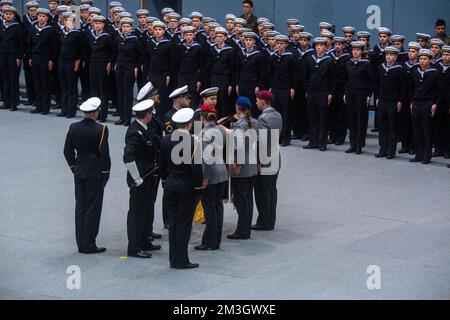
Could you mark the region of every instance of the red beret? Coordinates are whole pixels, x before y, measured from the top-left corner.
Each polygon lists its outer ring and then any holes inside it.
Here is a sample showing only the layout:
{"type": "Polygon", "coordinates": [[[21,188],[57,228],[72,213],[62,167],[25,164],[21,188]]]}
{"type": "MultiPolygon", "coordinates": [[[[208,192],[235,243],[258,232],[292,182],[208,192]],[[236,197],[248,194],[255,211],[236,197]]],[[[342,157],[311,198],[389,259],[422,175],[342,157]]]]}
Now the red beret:
{"type": "Polygon", "coordinates": [[[259,99],[271,102],[273,101],[273,95],[270,91],[264,90],[260,91],[259,91],[257,95],[257,99],[258,97],[259,99]]]}
{"type": "Polygon", "coordinates": [[[209,105],[202,105],[200,109],[203,113],[204,111],[208,112],[217,113],[216,109],[213,107],[209,105]]]}

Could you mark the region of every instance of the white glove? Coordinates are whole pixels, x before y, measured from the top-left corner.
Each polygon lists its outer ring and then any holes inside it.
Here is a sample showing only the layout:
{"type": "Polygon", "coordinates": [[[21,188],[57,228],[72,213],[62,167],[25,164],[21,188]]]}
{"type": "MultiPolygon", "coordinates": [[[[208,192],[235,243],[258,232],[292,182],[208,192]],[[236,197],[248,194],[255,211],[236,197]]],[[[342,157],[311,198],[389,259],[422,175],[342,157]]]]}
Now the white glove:
{"type": "Polygon", "coordinates": [[[125,165],[132,178],[133,179],[135,184],[137,187],[141,185],[144,181],[143,180],[140,176],[136,163],[136,162],[132,161],[134,162],[125,163],[125,165]]]}

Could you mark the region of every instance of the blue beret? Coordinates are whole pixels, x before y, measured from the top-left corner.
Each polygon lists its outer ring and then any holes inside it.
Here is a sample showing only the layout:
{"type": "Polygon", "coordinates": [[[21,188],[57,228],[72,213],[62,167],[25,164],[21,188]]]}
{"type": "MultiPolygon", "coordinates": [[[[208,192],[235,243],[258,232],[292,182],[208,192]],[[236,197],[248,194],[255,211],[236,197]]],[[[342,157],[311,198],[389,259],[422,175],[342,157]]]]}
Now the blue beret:
{"type": "Polygon", "coordinates": [[[236,105],[238,105],[245,108],[250,109],[252,106],[252,104],[250,100],[246,97],[240,96],[236,101],[236,105]]]}

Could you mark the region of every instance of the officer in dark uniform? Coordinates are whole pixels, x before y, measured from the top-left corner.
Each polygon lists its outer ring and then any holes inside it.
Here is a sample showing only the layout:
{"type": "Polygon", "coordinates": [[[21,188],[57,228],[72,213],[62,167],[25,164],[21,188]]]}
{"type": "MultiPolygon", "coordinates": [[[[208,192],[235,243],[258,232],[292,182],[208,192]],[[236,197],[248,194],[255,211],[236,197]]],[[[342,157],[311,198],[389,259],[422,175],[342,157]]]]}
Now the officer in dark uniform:
{"type": "Polygon", "coordinates": [[[430,49],[421,49],[419,52],[419,60],[420,66],[412,73],[413,97],[411,106],[412,114],[412,121],[414,141],[414,146],[416,154],[414,159],[410,159],[410,162],[421,162],[424,164],[430,164],[432,156],[432,119],[436,113],[442,74],[436,69],[431,67],[430,64],[434,56],[430,49]]]}
{"type": "Polygon", "coordinates": [[[159,21],[156,21],[152,23],[153,29],[153,36],[147,39],[145,47],[147,58],[146,69],[148,73],[148,80],[153,83],[151,84],[158,89],[160,97],[160,104],[157,110],[157,115],[160,119],[169,111],[169,87],[176,64],[176,59],[175,48],[172,42],[165,37],[165,26],[163,22],[159,21]]]}
{"type": "Polygon", "coordinates": [[[75,212],[76,239],[78,247],[80,253],[88,254],[104,252],[106,248],[100,248],[96,246],[96,237],[98,233],[103,200],[103,192],[106,184],[109,178],[111,163],[109,152],[108,137],[108,126],[96,123],[99,113],[99,109],[101,102],[99,98],[92,98],[84,102],[79,109],[85,113],[85,118],[81,121],[71,124],[66,139],[64,149],[64,155],[69,166],[74,174],[76,203],[75,212]]]}
{"type": "Polygon", "coordinates": [[[403,67],[405,74],[406,80],[408,84],[407,86],[408,90],[405,92],[405,96],[402,103],[402,108],[400,116],[399,127],[399,138],[402,143],[402,147],[399,151],[400,154],[407,153],[411,155],[414,154],[413,142],[412,125],[411,110],[409,107],[412,101],[412,72],[419,67],[418,56],[419,50],[422,49],[421,45],[416,42],[408,42],[408,60],[403,63],[403,67]]]}
{"type": "MultiPolygon", "coordinates": [[[[265,141],[267,150],[267,156],[274,161],[268,163],[260,164],[260,168],[256,177],[254,189],[256,206],[258,210],[258,216],[256,224],[252,226],[252,230],[273,230],[275,225],[276,218],[277,196],[277,182],[280,166],[280,157],[278,143],[275,142],[276,149],[272,151],[272,132],[274,131],[279,133],[282,128],[282,116],[270,105],[273,100],[273,96],[271,92],[262,90],[257,94],[257,105],[261,112],[262,112],[258,119],[260,130],[267,130],[267,140],[265,141]]],[[[263,143],[260,139],[259,144],[263,143]]]]}
{"type": "Polygon", "coordinates": [[[402,105],[402,99],[405,94],[407,83],[403,68],[396,60],[400,52],[400,50],[392,46],[385,47],[385,56],[386,62],[381,64],[378,68],[376,89],[378,100],[376,101],[379,130],[379,139],[380,149],[376,156],[378,158],[386,157],[388,159],[392,159],[395,157],[397,145],[398,115],[401,111],[402,105]]]}
{"type": "MultiPolygon", "coordinates": [[[[24,52],[24,58],[23,56],[24,63],[23,67],[25,76],[25,80],[28,103],[31,105],[36,105],[36,93],[33,78],[32,69],[28,62],[31,57],[29,54],[32,53],[26,48],[24,52]]],[[[23,16],[23,28],[25,35],[25,39],[28,39],[28,34],[32,31],[32,27],[37,23],[37,8],[39,7],[39,3],[35,1],[28,1],[25,5],[27,12],[23,16]]]]}
{"type": "Polygon", "coordinates": [[[32,26],[28,35],[28,47],[30,60],[25,62],[31,66],[34,80],[34,87],[36,90],[36,109],[32,110],[31,113],[37,113],[48,114],[50,110],[51,96],[50,86],[51,82],[50,72],[53,70],[58,53],[58,36],[56,31],[48,22],[51,16],[49,9],[39,8],[37,11],[37,23],[32,26]]]}
{"type": "Polygon", "coordinates": [[[86,48],[85,38],[84,37],[80,30],[74,27],[74,23],[76,15],[70,12],[63,13],[65,25],[60,36],[60,43],[61,43],[58,67],[59,82],[62,90],[61,105],[61,113],[58,113],[57,116],[70,118],[75,117],[78,97],[77,74],[80,69],[81,59],[86,48]]]}
{"type": "MultiPolygon", "coordinates": [[[[290,105],[295,95],[295,89],[299,80],[299,73],[297,60],[292,52],[286,50],[289,42],[289,37],[282,35],[276,36],[277,46],[277,50],[270,58],[268,65],[267,79],[270,84],[270,89],[274,96],[273,107],[282,115],[283,121],[283,127],[281,132],[280,141],[281,146],[289,146],[291,139],[291,128],[289,118],[290,105]]],[[[255,116],[259,116],[260,112],[258,111],[255,116]]]]}
{"type": "Polygon", "coordinates": [[[16,111],[19,104],[19,73],[22,57],[24,53],[25,43],[23,28],[15,19],[15,15],[17,11],[13,6],[4,6],[2,7],[4,21],[0,27],[0,71],[2,79],[3,91],[3,108],[8,108],[12,111],[16,111]]]}
{"type": "Polygon", "coordinates": [[[113,41],[111,35],[106,32],[105,28],[106,22],[106,18],[100,15],[93,16],[91,21],[93,28],[88,33],[88,37],[90,49],[89,71],[91,90],[92,94],[98,96],[102,101],[102,108],[100,116],[100,122],[105,122],[108,114],[108,77],[111,71],[114,57],[113,46],[113,41]]]}
{"type": "Polygon", "coordinates": [[[154,103],[152,100],[146,99],[134,106],[133,110],[136,114],[136,120],[131,123],[127,131],[125,139],[125,146],[123,160],[128,171],[127,178],[127,182],[130,189],[130,197],[127,221],[128,245],[128,256],[143,258],[150,258],[152,255],[145,251],[158,250],[162,247],[158,245],[154,245],[149,241],[148,236],[152,231],[153,227],[154,213],[154,203],[157,196],[153,194],[155,190],[154,186],[156,181],[153,176],[157,173],[157,162],[159,151],[153,132],[149,128],[149,124],[152,120],[153,114],[152,110],[154,103]]]}
{"type": "Polygon", "coordinates": [[[194,111],[190,108],[183,108],[174,114],[172,120],[176,125],[178,130],[171,134],[165,136],[163,140],[160,161],[160,175],[162,180],[165,181],[164,193],[167,200],[169,224],[169,259],[171,268],[180,269],[189,269],[198,267],[199,265],[195,263],[191,263],[188,256],[188,245],[191,233],[193,217],[195,209],[196,189],[202,188],[204,184],[201,164],[193,163],[194,139],[190,133],[191,128],[193,124],[192,119],[194,111]],[[180,142],[185,143],[190,142],[188,150],[184,149],[181,153],[188,152],[188,161],[184,161],[180,164],[175,164],[171,156],[173,148],[180,142]],[[180,137],[174,139],[175,132],[180,137]]]}
{"type": "Polygon", "coordinates": [[[313,149],[317,148],[321,151],[326,151],[328,139],[328,109],[332,101],[336,86],[336,77],[335,66],[332,57],[326,54],[327,39],[322,37],[314,38],[316,53],[309,56],[304,69],[304,78],[306,82],[308,106],[309,125],[310,129],[309,139],[309,143],[302,148],[313,149]]]}

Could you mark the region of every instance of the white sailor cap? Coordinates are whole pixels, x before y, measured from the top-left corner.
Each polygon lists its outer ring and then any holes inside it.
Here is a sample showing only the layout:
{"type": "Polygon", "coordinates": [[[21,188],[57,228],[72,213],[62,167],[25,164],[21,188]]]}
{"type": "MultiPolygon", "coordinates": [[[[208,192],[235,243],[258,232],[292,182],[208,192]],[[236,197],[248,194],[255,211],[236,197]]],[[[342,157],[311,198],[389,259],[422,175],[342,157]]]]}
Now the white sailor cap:
{"type": "Polygon", "coordinates": [[[149,16],[151,17],[147,17],[146,20],[147,24],[152,24],[154,22],[160,20],[156,17],[149,16]]]}
{"type": "Polygon", "coordinates": [[[346,43],[346,39],[343,37],[342,37],[337,36],[333,38],[335,44],[336,43],[342,43],[342,44],[346,43]]]}
{"type": "Polygon", "coordinates": [[[219,27],[215,28],[215,33],[218,34],[228,35],[228,31],[224,28],[222,27],[219,27]]]}
{"type": "Polygon", "coordinates": [[[1,0],[0,2],[0,6],[7,5],[11,6],[13,4],[13,0],[1,0]]]}
{"type": "Polygon", "coordinates": [[[183,27],[181,30],[181,31],[183,34],[190,33],[194,33],[196,32],[196,28],[192,26],[185,26],[187,27],[183,27]]]}
{"type": "Polygon", "coordinates": [[[25,6],[28,9],[33,7],[37,8],[39,5],[39,3],[35,1],[30,1],[26,3],[25,6]]]}
{"type": "Polygon", "coordinates": [[[156,94],[158,91],[156,87],[155,88],[151,82],[149,82],[145,84],[138,93],[137,97],[137,101],[140,101],[149,96],[152,95],[156,94]]]}
{"type": "Polygon", "coordinates": [[[276,36],[281,34],[280,32],[272,30],[270,30],[265,33],[266,38],[269,38],[276,37],[276,36]]]}
{"type": "Polygon", "coordinates": [[[450,46],[448,45],[444,45],[442,48],[442,52],[450,53],[450,46]]]}
{"type": "Polygon", "coordinates": [[[389,28],[383,27],[379,27],[378,30],[378,34],[386,34],[390,36],[392,33],[392,32],[389,28]]]}
{"type": "Polygon", "coordinates": [[[270,22],[271,21],[267,18],[265,17],[261,17],[257,19],[257,25],[259,25],[266,22],[270,22]]]}
{"type": "Polygon", "coordinates": [[[175,123],[179,124],[183,124],[187,123],[191,121],[194,115],[194,110],[190,108],[183,108],[174,113],[174,114],[172,117],[172,121],[175,123]]]}
{"type": "Polygon", "coordinates": [[[236,34],[239,35],[243,35],[245,33],[249,32],[253,32],[252,29],[248,28],[240,28],[237,32],[236,30],[236,34]]]}
{"type": "Polygon", "coordinates": [[[387,54],[391,53],[397,55],[400,53],[400,50],[393,46],[387,46],[385,49],[385,53],[387,54]]]}
{"type": "Polygon", "coordinates": [[[167,28],[166,27],[165,23],[161,21],[157,20],[158,21],[154,21],[152,24],[152,27],[155,28],[159,27],[163,29],[167,28]]]}
{"type": "Polygon", "coordinates": [[[92,0],[81,0],[81,4],[87,4],[92,5],[94,1],[92,0]]]}
{"type": "Polygon", "coordinates": [[[132,26],[134,22],[135,21],[131,18],[127,17],[124,17],[120,19],[119,25],[121,26],[125,24],[128,24],[132,26]]]}
{"type": "Polygon", "coordinates": [[[117,6],[117,7],[112,8],[111,12],[114,14],[119,13],[125,12],[125,9],[122,7],[117,6]]]}
{"type": "Polygon", "coordinates": [[[219,89],[218,87],[212,87],[204,90],[200,93],[201,98],[202,97],[217,96],[219,89]]]}
{"type": "Polygon", "coordinates": [[[135,14],[137,17],[141,16],[145,15],[143,16],[147,16],[149,15],[149,11],[146,9],[140,9],[138,10],[137,10],[135,14]]]}
{"type": "Polygon", "coordinates": [[[430,58],[430,59],[434,59],[434,54],[431,50],[427,49],[421,49],[420,48],[418,56],[419,55],[420,56],[426,56],[430,58]]]}
{"type": "Polygon", "coordinates": [[[366,45],[364,42],[360,41],[352,41],[350,45],[351,45],[352,48],[358,48],[363,49],[367,46],[366,45]]]}
{"type": "Polygon", "coordinates": [[[247,21],[245,19],[241,18],[235,18],[234,22],[235,24],[239,24],[243,26],[247,26],[247,21]]]}
{"type": "Polygon", "coordinates": [[[94,97],[90,98],[81,104],[79,108],[81,111],[86,112],[86,113],[95,111],[99,108],[101,104],[101,100],[97,97],[94,97]]]}
{"type": "Polygon", "coordinates": [[[110,2],[108,6],[109,6],[110,10],[111,9],[115,7],[122,7],[122,3],[117,1],[114,1],[110,2]]]}
{"type": "Polygon", "coordinates": [[[175,10],[169,7],[165,7],[167,8],[163,8],[161,11],[161,16],[163,16],[170,13],[175,12],[175,10]]]}
{"type": "Polygon", "coordinates": [[[254,32],[250,31],[251,32],[243,32],[243,37],[246,38],[258,39],[258,35],[254,32]]]}
{"type": "Polygon", "coordinates": [[[299,20],[294,18],[289,18],[291,19],[287,19],[286,22],[288,26],[293,25],[299,25],[300,23],[300,21],[299,20]]]}
{"type": "Polygon", "coordinates": [[[167,16],[169,20],[173,20],[171,19],[179,21],[181,19],[181,15],[175,12],[171,12],[173,13],[169,13],[167,16]]]}
{"type": "Polygon", "coordinates": [[[96,14],[101,15],[102,13],[101,9],[97,7],[93,7],[91,6],[88,11],[89,11],[90,14],[96,14]]]}
{"type": "Polygon", "coordinates": [[[220,27],[220,24],[219,24],[215,22],[210,22],[208,25],[210,30],[214,30],[219,27],[220,27]]]}
{"type": "Polygon", "coordinates": [[[74,19],[72,20],[76,19],[76,14],[72,12],[68,11],[64,12],[63,13],[63,18],[68,19],[74,19]]]}
{"type": "Polygon", "coordinates": [[[342,28],[342,31],[345,33],[350,33],[354,34],[356,31],[356,29],[354,27],[350,26],[346,26],[342,28]]]}
{"type": "Polygon", "coordinates": [[[132,107],[132,111],[136,112],[147,111],[145,110],[153,111],[154,101],[150,99],[147,99],[140,102],[139,102],[132,107]]]}
{"type": "Polygon", "coordinates": [[[327,38],[323,37],[316,37],[315,39],[314,37],[313,43],[316,44],[326,44],[328,43],[327,38]]]}
{"type": "Polygon", "coordinates": [[[80,13],[82,11],[89,11],[89,10],[91,7],[91,5],[87,4],[83,4],[79,6],[80,13]]]}
{"type": "Polygon", "coordinates": [[[39,8],[36,10],[36,14],[38,14],[36,15],[43,14],[49,17],[51,16],[51,14],[49,10],[45,8],[39,8]]]}
{"type": "Polygon", "coordinates": [[[107,18],[101,15],[97,15],[91,18],[92,23],[93,22],[101,22],[105,23],[107,19],[105,19],[107,18]]]}
{"type": "Polygon", "coordinates": [[[268,29],[273,30],[275,29],[275,25],[273,23],[269,22],[264,22],[262,25],[263,29],[268,29]]]}
{"type": "Polygon", "coordinates": [[[169,96],[170,99],[175,99],[184,96],[189,96],[188,91],[188,85],[185,85],[185,86],[175,89],[169,96]]]}
{"type": "Polygon", "coordinates": [[[416,38],[419,39],[423,39],[428,40],[431,36],[429,34],[423,33],[416,33],[416,38]]]}
{"type": "Polygon", "coordinates": [[[123,13],[122,11],[119,15],[119,16],[121,19],[124,18],[131,18],[132,20],[132,14],[129,12],[124,11],[123,13]]]}
{"type": "Polygon", "coordinates": [[[356,33],[356,37],[359,38],[363,38],[370,39],[371,35],[371,33],[367,31],[359,31],[356,33]]]}
{"type": "Polygon", "coordinates": [[[281,42],[288,43],[289,41],[289,37],[288,37],[285,35],[279,34],[281,35],[277,35],[275,38],[277,42],[281,42]]]}
{"type": "Polygon", "coordinates": [[[445,44],[441,39],[437,38],[434,38],[430,39],[430,46],[432,45],[436,45],[440,47],[444,46],[445,44]]]}
{"type": "Polygon", "coordinates": [[[319,24],[319,28],[330,29],[334,28],[332,27],[334,26],[330,23],[326,22],[320,22],[319,24]]]}
{"type": "Polygon", "coordinates": [[[406,37],[402,35],[392,35],[390,39],[392,43],[397,42],[401,42],[403,43],[405,41],[406,37]]]}
{"type": "Polygon", "coordinates": [[[13,13],[17,13],[17,9],[15,7],[8,5],[2,7],[2,12],[4,13],[9,12],[13,13]]]}
{"type": "Polygon", "coordinates": [[[323,37],[333,40],[334,36],[335,35],[331,32],[327,30],[323,30],[321,33],[321,37],[323,37]]]}
{"type": "Polygon", "coordinates": [[[300,38],[307,39],[309,40],[312,39],[313,35],[311,33],[307,32],[300,32],[299,35],[300,38]]]}
{"type": "Polygon", "coordinates": [[[203,15],[199,12],[193,11],[195,12],[191,12],[190,16],[188,16],[192,19],[195,18],[203,19],[203,15]]]}
{"type": "Polygon", "coordinates": [[[188,25],[192,25],[192,20],[189,18],[183,17],[185,18],[181,18],[179,21],[180,26],[181,25],[185,24],[188,25]]]}
{"type": "Polygon", "coordinates": [[[217,22],[216,21],[214,18],[208,17],[204,17],[203,19],[203,23],[206,24],[213,22],[217,22]]]}
{"type": "Polygon", "coordinates": [[[56,12],[58,13],[62,13],[68,11],[70,9],[69,6],[64,5],[60,5],[58,6],[57,7],[56,12]]]}
{"type": "Polygon", "coordinates": [[[237,17],[233,14],[227,14],[225,17],[225,21],[232,20],[233,20],[234,23],[234,21],[236,18],[237,17]]]}
{"type": "Polygon", "coordinates": [[[303,25],[295,24],[296,25],[291,25],[291,31],[296,32],[300,32],[304,31],[304,27],[303,25]]]}
{"type": "Polygon", "coordinates": [[[408,48],[410,49],[414,49],[418,51],[422,49],[422,46],[418,43],[414,41],[412,41],[408,43],[408,48]]]}

